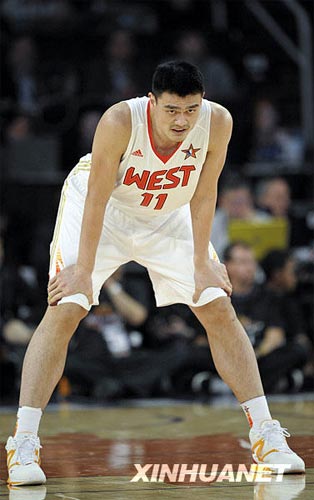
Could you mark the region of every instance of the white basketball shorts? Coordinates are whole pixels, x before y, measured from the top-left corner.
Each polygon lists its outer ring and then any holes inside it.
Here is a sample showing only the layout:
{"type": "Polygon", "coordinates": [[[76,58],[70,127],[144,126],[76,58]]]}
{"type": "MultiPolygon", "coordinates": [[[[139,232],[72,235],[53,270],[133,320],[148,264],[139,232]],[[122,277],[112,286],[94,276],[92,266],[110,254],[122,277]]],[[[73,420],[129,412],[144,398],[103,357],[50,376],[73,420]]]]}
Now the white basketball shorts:
{"type": "MultiPolygon", "coordinates": [[[[189,204],[173,212],[154,217],[140,216],[129,213],[122,207],[114,206],[113,200],[109,200],[106,209],[103,228],[97,251],[94,270],[92,275],[93,291],[93,304],[89,304],[86,295],[78,294],[63,298],[59,303],[76,303],[88,310],[93,305],[97,305],[101,287],[110,275],[123,264],[133,260],[146,267],[153,285],[157,306],[164,306],[176,303],[183,303],[194,307],[201,306],[219,297],[227,296],[221,288],[210,287],[203,291],[198,302],[194,304],[192,299],[194,292],[193,239],[189,204]]],[[[50,279],[65,267],[77,262],[81,225],[90,167],[81,162],[70,173],[63,186],[53,239],[50,248],[50,279]]],[[[218,260],[218,256],[210,243],[209,252],[211,258],[218,260]]]]}

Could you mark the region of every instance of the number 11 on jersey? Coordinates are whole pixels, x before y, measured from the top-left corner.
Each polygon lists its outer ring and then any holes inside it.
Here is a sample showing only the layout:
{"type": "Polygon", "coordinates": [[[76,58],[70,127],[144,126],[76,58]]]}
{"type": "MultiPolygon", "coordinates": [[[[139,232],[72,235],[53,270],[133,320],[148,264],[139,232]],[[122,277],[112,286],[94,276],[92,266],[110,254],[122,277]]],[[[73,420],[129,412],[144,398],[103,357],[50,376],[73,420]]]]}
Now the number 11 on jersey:
{"type": "Polygon", "coordinates": [[[154,194],[148,193],[147,192],[140,195],[144,198],[143,199],[141,203],[141,207],[142,206],[148,207],[151,202],[153,198],[157,200],[157,202],[154,208],[154,210],[158,210],[162,209],[167,198],[168,194],[160,194],[156,196],[152,195],[154,194]]]}

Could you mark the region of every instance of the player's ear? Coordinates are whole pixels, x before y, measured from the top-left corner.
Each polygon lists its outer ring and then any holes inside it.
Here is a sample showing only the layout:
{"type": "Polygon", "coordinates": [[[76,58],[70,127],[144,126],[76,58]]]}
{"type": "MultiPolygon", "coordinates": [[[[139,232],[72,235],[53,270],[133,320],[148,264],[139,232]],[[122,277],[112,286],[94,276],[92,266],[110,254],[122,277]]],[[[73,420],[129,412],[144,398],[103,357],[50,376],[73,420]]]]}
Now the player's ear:
{"type": "Polygon", "coordinates": [[[154,106],[157,104],[157,99],[155,95],[151,92],[150,93],[149,91],[148,96],[150,100],[151,105],[154,106]]]}

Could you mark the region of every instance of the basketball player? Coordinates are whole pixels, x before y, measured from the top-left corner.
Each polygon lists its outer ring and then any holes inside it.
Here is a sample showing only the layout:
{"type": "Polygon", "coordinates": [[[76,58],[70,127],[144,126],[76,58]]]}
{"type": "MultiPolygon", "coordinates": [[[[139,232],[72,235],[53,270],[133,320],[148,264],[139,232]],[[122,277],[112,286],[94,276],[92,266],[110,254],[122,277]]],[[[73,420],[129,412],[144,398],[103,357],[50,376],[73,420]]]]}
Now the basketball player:
{"type": "Polygon", "coordinates": [[[276,464],[289,464],[292,472],[304,472],[304,461],[288,448],[285,438],[288,434],[276,420],[272,420],[264,394],[253,349],[231,305],[230,298],[232,287],[224,265],[220,263],[209,240],[216,202],[218,178],[224,165],[233,122],[228,111],[218,104],[205,100],[202,76],[196,67],[185,62],[169,62],[158,66],[153,76],[152,89],[148,96],[118,103],[105,112],[98,125],[94,139],[92,153],[83,157],[69,175],[64,184],[51,250],[50,280],[48,286],[48,309],[29,345],[24,361],[20,400],[15,435],[7,441],[9,482],[13,484],[44,484],[46,477],[39,464],[40,443],[37,433],[42,412],[63,372],[68,343],[79,322],[97,302],[102,283],[121,265],[133,259],[147,268],[152,281],[158,307],[179,302],[189,306],[206,330],[215,365],[223,380],[230,386],[245,412],[251,427],[250,436],[254,460],[267,465],[276,473],[276,464]]]}

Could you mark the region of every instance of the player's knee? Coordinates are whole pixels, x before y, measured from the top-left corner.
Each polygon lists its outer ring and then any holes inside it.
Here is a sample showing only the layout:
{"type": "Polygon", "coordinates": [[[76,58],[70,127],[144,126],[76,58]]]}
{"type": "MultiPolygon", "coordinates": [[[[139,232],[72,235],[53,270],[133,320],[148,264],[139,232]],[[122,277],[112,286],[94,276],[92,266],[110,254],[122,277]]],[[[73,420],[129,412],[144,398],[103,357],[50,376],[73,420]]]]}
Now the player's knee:
{"type": "Polygon", "coordinates": [[[211,307],[210,312],[207,319],[206,329],[208,332],[212,332],[225,330],[229,331],[232,326],[237,319],[235,311],[233,307],[229,298],[225,297],[217,299],[211,303],[211,307]]]}
{"type": "Polygon", "coordinates": [[[88,311],[79,305],[74,303],[68,303],[64,304],[61,304],[57,306],[47,308],[46,316],[49,322],[52,322],[56,331],[60,331],[72,333],[76,329],[80,322],[88,313],[88,311]]]}
{"type": "Polygon", "coordinates": [[[74,303],[68,303],[66,304],[61,304],[57,307],[57,311],[58,309],[60,310],[60,314],[64,320],[69,322],[71,323],[78,324],[81,320],[87,316],[88,312],[86,309],[79,305],[74,303]]]}

